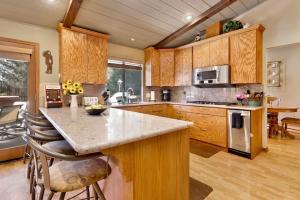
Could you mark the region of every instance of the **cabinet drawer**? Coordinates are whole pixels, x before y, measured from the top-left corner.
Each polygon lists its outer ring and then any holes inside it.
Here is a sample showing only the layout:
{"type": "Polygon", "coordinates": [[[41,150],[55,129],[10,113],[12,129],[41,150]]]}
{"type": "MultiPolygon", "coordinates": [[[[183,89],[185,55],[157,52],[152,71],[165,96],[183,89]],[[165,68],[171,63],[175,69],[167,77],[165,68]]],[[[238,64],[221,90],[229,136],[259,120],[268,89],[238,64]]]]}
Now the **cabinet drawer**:
{"type": "Polygon", "coordinates": [[[213,115],[226,117],[227,113],[227,109],[219,108],[204,107],[190,106],[183,106],[185,107],[180,109],[182,109],[186,112],[196,113],[200,114],[209,115],[213,115]]]}
{"type": "Polygon", "coordinates": [[[228,146],[227,145],[227,122],[226,117],[219,116],[205,115],[194,113],[186,113],[186,119],[193,122],[194,124],[191,128],[191,138],[192,138],[206,142],[216,145],[224,147],[228,146]]]}

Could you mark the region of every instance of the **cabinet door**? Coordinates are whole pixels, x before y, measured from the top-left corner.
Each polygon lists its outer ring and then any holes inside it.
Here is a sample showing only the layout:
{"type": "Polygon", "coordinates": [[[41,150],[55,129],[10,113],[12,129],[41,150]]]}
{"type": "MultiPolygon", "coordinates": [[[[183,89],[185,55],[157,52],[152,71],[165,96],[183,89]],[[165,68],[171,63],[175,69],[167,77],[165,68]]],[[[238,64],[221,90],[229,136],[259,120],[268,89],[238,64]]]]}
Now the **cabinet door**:
{"type": "Polygon", "coordinates": [[[186,113],[186,120],[191,121],[195,124],[191,127],[191,138],[195,139],[209,143],[220,146],[225,147],[227,146],[227,127],[226,123],[227,123],[226,117],[217,116],[205,115],[193,113],[186,113]]]}
{"type": "Polygon", "coordinates": [[[65,82],[69,80],[77,81],[83,83],[87,82],[87,58],[86,53],[87,35],[81,33],[70,31],[71,30],[62,29],[60,35],[61,33],[60,40],[60,68],[61,82],[65,82]]]}
{"type": "Polygon", "coordinates": [[[191,86],[192,78],[192,48],[187,48],[185,49],[179,49],[175,51],[175,81],[174,85],[177,86],[191,86]]]}
{"type": "Polygon", "coordinates": [[[187,48],[183,50],[183,66],[182,64],[183,72],[182,85],[185,86],[191,86],[192,84],[192,57],[193,59],[192,52],[192,48],[187,48]]]}
{"type": "Polygon", "coordinates": [[[177,49],[179,50],[175,50],[175,70],[174,85],[177,86],[182,86],[183,84],[183,55],[184,57],[182,49],[177,49]]]}
{"type": "Polygon", "coordinates": [[[87,77],[87,82],[93,84],[105,84],[107,81],[107,61],[108,57],[107,52],[107,40],[105,39],[100,38],[92,36],[87,36],[87,50],[88,64],[87,68],[88,72],[87,77]]]}
{"type": "Polygon", "coordinates": [[[230,61],[231,69],[231,83],[235,84],[246,83],[261,83],[261,74],[260,70],[261,66],[258,65],[257,60],[257,46],[262,44],[257,44],[257,37],[256,30],[247,32],[230,36],[230,47],[231,63],[230,61]]]}
{"type": "Polygon", "coordinates": [[[159,51],[155,49],[152,47],[145,49],[144,53],[145,55],[145,66],[144,64],[145,70],[145,86],[160,86],[160,76],[159,51]]]}
{"type": "Polygon", "coordinates": [[[174,86],[174,51],[173,49],[169,50],[160,50],[160,85],[163,86],[174,86]]]}
{"type": "Polygon", "coordinates": [[[211,41],[209,45],[210,45],[210,52],[209,57],[210,61],[210,65],[220,65],[229,64],[229,39],[230,38],[226,37],[224,38],[223,38],[211,41]]]}
{"type": "Polygon", "coordinates": [[[207,43],[200,44],[193,47],[193,68],[198,67],[206,67],[210,65],[209,60],[210,53],[209,52],[209,42],[205,42],[207,43]]]}

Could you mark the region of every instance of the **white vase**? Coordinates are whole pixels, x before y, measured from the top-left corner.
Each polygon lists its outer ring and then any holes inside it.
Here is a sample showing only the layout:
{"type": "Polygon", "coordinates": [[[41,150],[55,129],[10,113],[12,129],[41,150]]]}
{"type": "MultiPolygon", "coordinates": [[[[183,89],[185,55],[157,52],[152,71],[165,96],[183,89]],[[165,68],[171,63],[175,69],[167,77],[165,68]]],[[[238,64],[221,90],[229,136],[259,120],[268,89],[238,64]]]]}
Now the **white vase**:
{"type": "Polygon", "coordinates": [[[71,98],[70,108],[78,108],[78,103],[77,99],[78,95],[71,95],[70,94],[71,98]]]}

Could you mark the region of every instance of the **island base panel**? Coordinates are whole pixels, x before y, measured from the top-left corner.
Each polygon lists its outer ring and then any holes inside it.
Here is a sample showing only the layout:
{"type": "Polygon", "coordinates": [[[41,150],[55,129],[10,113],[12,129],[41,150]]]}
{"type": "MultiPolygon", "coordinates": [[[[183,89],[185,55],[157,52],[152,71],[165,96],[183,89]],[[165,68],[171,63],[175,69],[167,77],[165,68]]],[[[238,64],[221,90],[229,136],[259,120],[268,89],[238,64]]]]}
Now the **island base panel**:
{"type": "Polygon", "coordinates": [[[189,129],[184,129],[186,130],[178,131],[163,135],[104,150],[103,153],[110,155],[110,163],[112,167],[112,173],[101,185],[107,200],[177,200],[189,200],[189,129]]]}

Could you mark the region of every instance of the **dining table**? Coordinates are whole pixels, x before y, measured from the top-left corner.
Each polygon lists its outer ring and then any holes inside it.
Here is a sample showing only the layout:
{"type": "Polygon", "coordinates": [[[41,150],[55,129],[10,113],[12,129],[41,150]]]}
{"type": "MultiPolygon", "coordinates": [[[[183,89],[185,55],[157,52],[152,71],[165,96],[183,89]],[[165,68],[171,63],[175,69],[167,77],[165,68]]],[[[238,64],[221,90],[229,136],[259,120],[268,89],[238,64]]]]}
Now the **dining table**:
{"type": "Polygon", "coordinates": [[[278,131],[280,127],[278,123],[278,119],[279,113],[292,113],[297,112],[299,108],[298,107],[282,106],[269,106],[267,109],[268,114],[269,132],[269,138],[273,136],[278,134],[278,131]]]}

